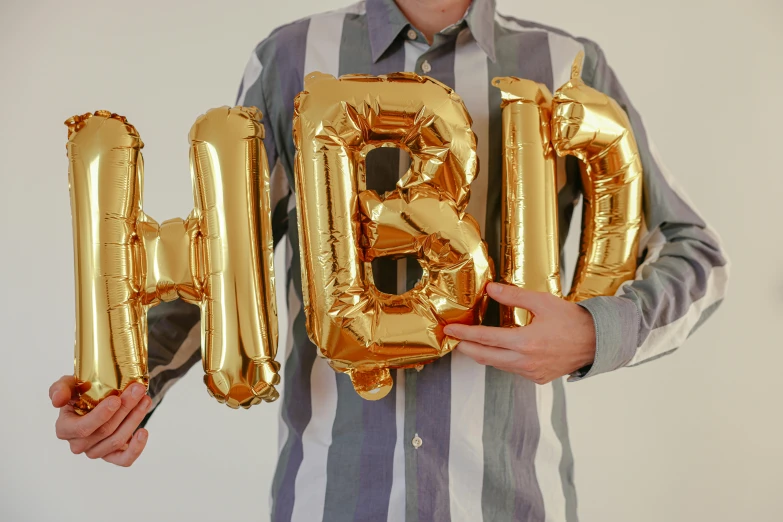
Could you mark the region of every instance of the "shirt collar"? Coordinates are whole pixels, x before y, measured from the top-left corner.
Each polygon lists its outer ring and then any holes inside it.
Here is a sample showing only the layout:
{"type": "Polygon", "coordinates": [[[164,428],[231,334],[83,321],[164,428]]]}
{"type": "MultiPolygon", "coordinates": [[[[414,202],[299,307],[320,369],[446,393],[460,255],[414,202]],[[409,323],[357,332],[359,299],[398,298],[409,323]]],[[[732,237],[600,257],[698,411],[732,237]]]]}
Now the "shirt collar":
{"type": "MultiPolygon", "coordinates": [[[[399,9],[394,0],[366,0],[369,36],[373,62],[377,62],[397,37],[410,23],[399,9]]],[[[495,0],[473,0],[463,20],[466,22],[479,46],[491,60],[495,62],[494,23],[495,0]]]]}

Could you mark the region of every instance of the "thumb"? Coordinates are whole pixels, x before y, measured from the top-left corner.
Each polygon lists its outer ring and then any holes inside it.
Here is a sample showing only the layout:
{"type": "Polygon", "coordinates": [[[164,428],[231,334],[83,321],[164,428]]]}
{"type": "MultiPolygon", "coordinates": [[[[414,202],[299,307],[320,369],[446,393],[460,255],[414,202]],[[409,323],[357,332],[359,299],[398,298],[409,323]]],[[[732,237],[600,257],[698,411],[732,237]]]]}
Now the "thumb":
{"type": "Polygon", "coordinates": [[[537,292],[520,288],[512,285],[490,282],[487,286],[487,292],[490,297],[499,303],[508,306],[523,308],[535,314],[547,308],[547,304],[553,296],[545,292],[537,292]]]}
{"type": "Polygon", "coordinates": [[[75,378],[71,375],[65,375],[57,381],[53,383],[49,390],[49,396],[54,407],[60,408],[66,405],[71,399],[76,386],[75,378]]]}

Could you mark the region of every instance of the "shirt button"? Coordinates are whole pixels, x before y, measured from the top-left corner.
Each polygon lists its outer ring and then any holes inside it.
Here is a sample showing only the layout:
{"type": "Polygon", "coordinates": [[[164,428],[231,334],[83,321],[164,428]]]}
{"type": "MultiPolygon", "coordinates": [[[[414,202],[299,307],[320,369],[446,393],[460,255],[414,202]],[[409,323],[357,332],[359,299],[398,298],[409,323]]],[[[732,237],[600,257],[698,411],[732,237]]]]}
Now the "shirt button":
{"type": "Polygon", "coordinates": [[[408,38],[411,40],[416,40],[418,35],[414,29],[409,29],[407,33],[408,38]]]}
{"type": "Polygon", "coordinates": [[[412,440],[411,442],[413,447],[418,450],[422,445],[423,444],[423,440],[416,434],[412,440]]]}
{"type": "Polygon", "coordinates": [[[422,70],[425,74],[430,72],[431,70],[431,66],[428,61],[425,60],[422,64],[421,67],[422,70]]]}

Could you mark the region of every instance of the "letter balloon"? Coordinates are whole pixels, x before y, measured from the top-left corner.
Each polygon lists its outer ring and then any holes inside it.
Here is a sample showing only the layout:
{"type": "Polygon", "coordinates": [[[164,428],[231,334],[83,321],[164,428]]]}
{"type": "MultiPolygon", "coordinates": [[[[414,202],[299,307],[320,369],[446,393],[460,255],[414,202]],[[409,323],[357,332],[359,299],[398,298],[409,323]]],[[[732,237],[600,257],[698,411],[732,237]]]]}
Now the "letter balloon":
{"type": "MultiPolygon", "coordinates": [[[[501,237],[500,281],[533,291],[548,292],[560,297],[560,272],[555,154],[550,140],[550,123],[553,97],[545,85],[529,80],[511,77],[493,78],[493,85],[501,90],[504,159],[501,237]]],[[[521,308],[501,306],[501,326],[524,326],[531,321],[530,312],[521,308]]]]}
{"type": "Polygon", "coordinates": [[[386,76],[348,75],[339,79],[317,72],[305,77],[304,91],[296,97],[294,115],[295,171],[304,303],[309,336],[336,371],[348,373],[357,392],[365,399],[380,399],[390,391],[393,383],[389,369],[419,366],[433,361],[451,351],[458,341],[445,335],[442,328],[449,323],[479,324],[486,308],[485,284],[492,279],[491,262],[477,222],[465,212],[471,182],[478,173],[477,145],[470,118],[460,97],[440,82],[410,73],[399,73],[386,76]],[[376,147],[397,147],[410,153],[413,162],[394,190],[383,195],[366,189],[366,155],[376,147]],[[383,256],[416,255],[424,273],[412,290],[400,295],[385,294],[374,287],[371,260],[383,256]]]}
{"type": "Polygon", "coordinates": [[[275,362],[277,335],[268,169],[259,114],[255,109],[225,107],[211,110],[197,120],[190,131],[190,152],[195,208],[186,220],[174,219],[159,224],[142,211],[143,162],[139,132],[123,117],[103,110],[67,119],[69,178],[73,222],[76,312],[75,375],[81,393],[74,405],[76,412],[86,413],[107,396],[118,394],[132,382],[147,384],[147,310],[155,304],[180,298],[201,307],[201,343],[207,390],[219,401],[236,408],[276,399],[279,365],[275,362]]]}
{"type": "Polygon", "coordinates": [[[575,59],[570,80],[556,91],[553,102],[552,141],[558,155],[573,155],[581,160],[582,181],[584,193],[581,244],[574,280],[568,299],[577,302],[596,296],[613,295],[623,282],[634,278],[638,260],[638,250],[642,221],[642,192],[643,176],[642,165],[632,127],[627,114],[614,99],[586,85],[581,78],[582,51],[575,59]]]}
{"type": "MultiPolygon", "coordinates": [[[[642,167],[632,128],[625,111],[610,97],[586,85],[580,78],[580,66],[583,56],[581,52],[574,62],[571,79],[552,96],[544,85],[513,77],[494,78],[493,84],[501,90],[504,152],[501,269],[501,281],[527,289],[561,295],[557,198],[557,178],[555,156],[573,155],[580,159],[584,194],[581,244],[572,287],[566,299],[577,302],[594,296],[613,295],[623,282],[633,278],[636,270],[641,219],[642,167]]],[[[501,307],[502,325],[521,326],[530,323],[530,314],[526,310],[501,307]]]]}

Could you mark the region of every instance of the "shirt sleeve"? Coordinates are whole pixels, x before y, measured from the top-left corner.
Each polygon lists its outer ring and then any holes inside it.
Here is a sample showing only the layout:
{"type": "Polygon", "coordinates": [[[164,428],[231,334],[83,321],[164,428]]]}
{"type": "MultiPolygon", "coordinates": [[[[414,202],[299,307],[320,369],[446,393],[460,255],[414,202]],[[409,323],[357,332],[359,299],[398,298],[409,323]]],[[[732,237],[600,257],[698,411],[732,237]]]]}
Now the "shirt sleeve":
{"type": "MultiPolygon", "coordinates": [[[[145,425],[154,410],[160,403],[167,390],[201,359],[200,311],[199,307],[177,300],[157,305],[148,312],[148,326],[149,394],[153,400],[153,408],[140,426],[145,425]]],[[[240,84],[236,105],[257,107],[262,113],[265,135],[264,144],[270,169],[270,196],[273,215],[272,221],[274,244],[278,246],[280,239],[286,234],[288,223],[288,201],[291,194],[288,179],[280,162],[275,142],[275,134],[268,114],[263,91],[264,79],[262,57],[266,54],[264,41],[252,53],[240,84]]]]}
{"type": "Polygon", "coordinates": [[[624,283],[613,296],[591,298],[579,303],[592,314],[596,331],[596,355],[593,364],[573,374],[569,380],[574,381],[623,367],[641,364],[673,352],[715,311],[725,296],[729,271],[729,263],[718,236],[705,222],[665,169],[648,137],[641,119],[598,46],[589,40],[581,40],[585,48],[584,79],[587,84],[612,97],[625,109],[630,119],[643,165],[643,229],[640,244],[640,257],[635,279],[624,283]]]}

